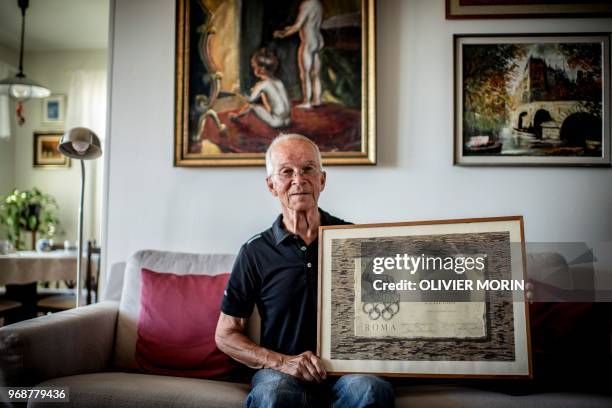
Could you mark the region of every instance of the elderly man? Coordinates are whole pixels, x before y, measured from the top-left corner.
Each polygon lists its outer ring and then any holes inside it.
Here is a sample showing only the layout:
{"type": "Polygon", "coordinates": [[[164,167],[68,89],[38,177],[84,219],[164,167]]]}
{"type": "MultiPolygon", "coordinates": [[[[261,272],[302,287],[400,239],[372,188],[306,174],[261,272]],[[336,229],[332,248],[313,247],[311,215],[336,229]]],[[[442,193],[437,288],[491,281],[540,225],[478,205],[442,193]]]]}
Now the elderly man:
{"type": "Polygon", "coordinates": [[[320,152],[317,145],[302,135],[291,134],[278,136],[271,144],[266,153],[267,185],[269,192],[280,200],[282,212],[270,228],[248,240],[242,247],[235,262],[225,293],[216,332],[216,343],[221,350],[236,360],[252,368],[258,369],[252,380],[252,389],[245,402],[245,407],[280,407],[325,406],[331,403],[336,407],[393,407],[394,399],[392,386],[383,379],[370,375],[346,375],[334,382],[328,380],[321,360],[311,351],[316,349],[318,229],[320,225],[336,225],[348,223],[319,209],[317,203],[326,183],[326,174],[322,169],[320,152]],[[245,336],[246,323],[253,310],[256,304],[262,320],[260,347],[245,336]]]}

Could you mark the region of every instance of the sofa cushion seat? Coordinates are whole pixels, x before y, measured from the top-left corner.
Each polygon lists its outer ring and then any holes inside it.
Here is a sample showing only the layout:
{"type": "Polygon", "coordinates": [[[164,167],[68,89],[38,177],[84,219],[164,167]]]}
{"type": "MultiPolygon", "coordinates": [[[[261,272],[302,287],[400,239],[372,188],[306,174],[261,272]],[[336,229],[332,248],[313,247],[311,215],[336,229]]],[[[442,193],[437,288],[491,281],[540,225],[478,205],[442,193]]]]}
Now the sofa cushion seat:
{"type": "MultiPolygon", "coordinates": [[[[133,408],[145,407],[241,407],[249,391],[249,385],[242,383],[235,383],[222,381],[119,372],[105,372],[56,378],[43,382],[38,386],[59,387],[69,387],[70,405],[88,407],[112,408],[127,407],[133,408]]],[[[31,403],[27,406],[48,406],[48,403],[31,403]]]]}
{"type": "MultiPolygon", "coordinates": [[[[57,378],[43,382],[38,386],[59,387],[68,387],[71,405],[94,407],[179,407],[241,407],[249,391],[248,384],[222,381],[119,372],[106,372],[57,378]]],[[[514,408],[519,406],[528,408],[557,407],[612,407],[612,395],[562,391],[538,392],[521,395],[516,395],[490,390],[458,385],[427,385],[395,386],[396,408],[425,406],[435,408],[474,407],[502,407],[514,408]]],[[[31,403],[27,406],[44,407],[49,403],[31,403]]]]}
{"type": "Polygon", "coordinates": [[[396,401],[396,407],[412,407],[453,408],[457,407],[486,408],[492,407],[501,408],[514,408],[519,407],[523,408],[566,407],[603,408],[612,406],[612,395],[596,394],[591,393],[554,391],[546,392],[536,392],[523,395],[515,395],[484,389],[451,385],[417,385],[395,387],[396,401]]]}

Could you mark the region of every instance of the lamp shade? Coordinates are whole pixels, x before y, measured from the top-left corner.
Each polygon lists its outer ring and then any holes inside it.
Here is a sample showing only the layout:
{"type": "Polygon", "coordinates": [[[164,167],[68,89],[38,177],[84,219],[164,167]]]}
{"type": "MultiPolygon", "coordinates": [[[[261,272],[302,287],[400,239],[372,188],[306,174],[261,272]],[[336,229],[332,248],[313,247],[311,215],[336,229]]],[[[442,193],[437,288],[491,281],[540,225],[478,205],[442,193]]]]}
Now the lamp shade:
{"type": "Polygon", "coordinates": [[[99,158],[102,154],[101,144],[97,135],[92,131],[86,128],[80,127],[72,129],[63,135],[57,150],[64,155],[71,158],[83,160],[89,160],[99,158]]]}
{"type": "Polygon", "coordinates": [[[0,81],[0,94],[6,94],[15,99],[16,100],[24,101],[30,98],[42,98],[50,96],[50,90],[31,80],[24,76],[16,75],[18,76],[6,78],[0,81]]]}

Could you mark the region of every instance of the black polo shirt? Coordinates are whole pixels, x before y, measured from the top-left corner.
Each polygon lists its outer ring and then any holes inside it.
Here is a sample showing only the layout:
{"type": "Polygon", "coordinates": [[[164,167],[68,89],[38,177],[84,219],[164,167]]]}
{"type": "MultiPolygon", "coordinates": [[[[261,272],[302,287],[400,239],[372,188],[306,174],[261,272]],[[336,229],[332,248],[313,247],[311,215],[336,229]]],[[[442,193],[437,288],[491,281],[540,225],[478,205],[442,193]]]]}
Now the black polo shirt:
{"type": "MultiPolygon", "coordinates": [[[[284,228],[282,213],[270,228],[252,238],[242,246],[233,267],[221,306],[221,312],[236,317],[249,318],[256,303],[261,319],[261,334],[260,345],[271,350],[290,355],[296,355],[308,350],[316,352],[317,319],[318,239],[307,245],[298,235],[293,235],[284,228]]],[[[321,225],[343,225],[348,223],[319,209],[321,216],[321,225]]]]}

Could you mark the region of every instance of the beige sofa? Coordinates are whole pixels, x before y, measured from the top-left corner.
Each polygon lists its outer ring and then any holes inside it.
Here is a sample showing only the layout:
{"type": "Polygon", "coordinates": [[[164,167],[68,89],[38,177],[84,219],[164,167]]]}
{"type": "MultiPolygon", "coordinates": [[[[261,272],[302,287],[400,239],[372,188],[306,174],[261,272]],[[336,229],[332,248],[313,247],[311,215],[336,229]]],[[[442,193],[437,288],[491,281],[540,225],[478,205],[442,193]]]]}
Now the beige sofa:
{"type": "MultiPolygon", "coordinates": [[[[129,372],[130,359],[133,358],[140,293],[140,268],[145,267],[153,270],[180,273],[206,273],[212,275],[230,270],[234,257],[229,255],[202,255],[155,251],[139,251],[127,261],[120,301],[107,300],[100,303],[7,326],[0,329],[0,385],[69,387],[70,405],[90,407],[240,407],[249,390],[248,384],[209,380],[152,375],[129,372]]],[[[531,382],[501,382],[402,379],[396,387],[396,406],[401,407],[516,407],[553,407],[560,406],[612,407],[612,396],[594,392],[578,392],[566,390],[560,387],[535,392],[531,382]]],[[[27,406],[36,406],[41,403],[30,402],[27,406]]],[[[257,332],[250,332],[253,338],[257,338],[257,332]]],[[[257,328],[257,322],[249,325],[257,328]]]]}

